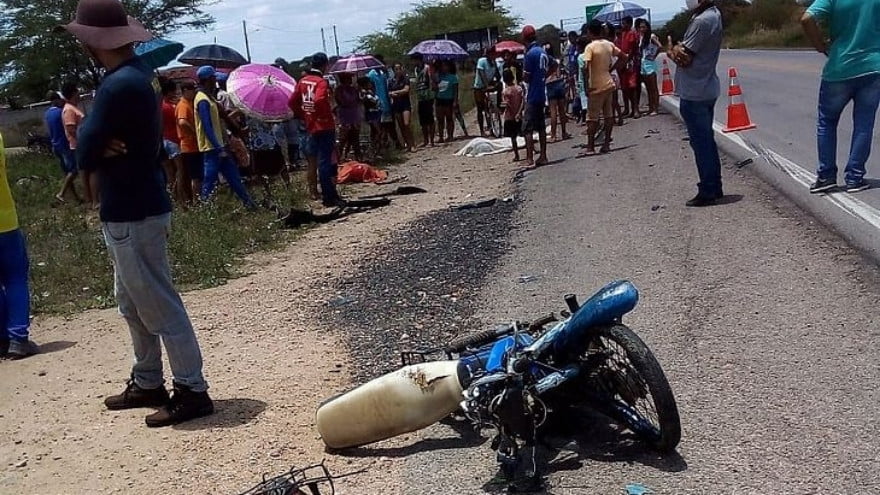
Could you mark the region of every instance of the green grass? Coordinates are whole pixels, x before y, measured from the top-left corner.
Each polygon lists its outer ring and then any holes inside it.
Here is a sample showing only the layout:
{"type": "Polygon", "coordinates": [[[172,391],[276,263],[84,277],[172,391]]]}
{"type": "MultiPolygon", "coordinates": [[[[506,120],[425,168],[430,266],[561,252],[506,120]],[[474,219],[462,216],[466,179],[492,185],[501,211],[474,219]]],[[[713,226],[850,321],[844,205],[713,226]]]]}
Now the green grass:
{"type": "MultiPolygon", "coordinates": [[[[21,226],[26,235],[31,266],[31,288],[34,313],[65,314],[91,308],[102,308],[114,305],[112,271],[96,215],[69,201],[65,205],[53,206],[54,195],[60,186],[60,171],[54,157],[32,153],[8,156],[9,179],[16,202],[21,226]]],[[[224,187],[212,203],[184,211],[176,209],[173,215],[169,252],[175,283],[183,290],[213,287],[244,274],[244,259],[247,254],[278,247],[297,234],[280,229],[274,213],[264,210],[248,213],[224,187]]],[[[278,180],[273,188],[273,196],[281,208],[305,204],[304,187],[296,181],[289,191],[278,180]]],[[[260,201],[262,193],[252,186],[252,194],[260,201]]]]}

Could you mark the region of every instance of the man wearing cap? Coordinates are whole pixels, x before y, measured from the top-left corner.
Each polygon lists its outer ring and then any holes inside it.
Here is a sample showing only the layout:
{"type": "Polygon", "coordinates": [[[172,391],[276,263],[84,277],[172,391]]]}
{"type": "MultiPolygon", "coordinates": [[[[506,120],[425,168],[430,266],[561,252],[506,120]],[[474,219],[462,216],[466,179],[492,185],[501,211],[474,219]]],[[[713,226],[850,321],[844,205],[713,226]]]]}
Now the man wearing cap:
{"type": "Polygon", "coordinates": [[[131,378],[122,394],[106,398],[105,406],[112,410],[153,407],[160,410],[146,417],[146,424],[151,427],[167,426],[214,413],[202,370],[202,356],[196,336],[182,301],[173,284],[167,256],[167,242],[172,208],[165,186],[161,164],[162,131],[161,92],[157,78],[149,65],[134,54],[133,43],[150,40],[154,36],[136,20],[127,16],[119,0],[80,0],[74,21],[63,27],[77,38],[96,64],[105,68],[105,76],[96,93],[90,112],[79,129],[77,153],[79,163],[95,171],[100,177],[101,198],[100,213],[105,240],[114,266],[115,292],[120,312],[128,323],[135,352],[131,378]],[[164,346],[173,375],[173,393],[170,397],[164,386],[161,342],[164,346]]]}
{"type": "Polygon", "coordinates": [[[331,105],[331,95],[328,82],[324,79],[323,75],[329,63],[327,55],[321,52],[313,54],[310,71],[298,82],[290,100],[289,105],[296,117],[304,121],[311,140],[312,151],[317,157],[319,181],[321,186],[322,202],[327,207],[345,205],[337,193],[335,181],[338,169],[334,159],[335,141],[335,122],[331,105]]]}
{"type": "Polygon", "coordinates": [[[200,196],[202,201],[207,201],[213,193],[218,181],[219,174],[223,175],[230,187],[247,208],[256,208],[255,204],[250,197],[241,180],[237,165],[224,144],[224,129],[218,104],[212,96],[216,91],[216,79],[217,73],[213,66],[202,66],[197,71],[197,77],[199,81],[199,87],[194,100],[195,110],[195,126],[199,152],[203,153],[204,165],[204,177],[200,196]]]}
{"type": "Polygon", "coordinates": [[[546,148],[547,148],[544,112],[546,101],[545,79],[549,63],[549,59],[545,51],[537,42],[537,34],[534,26],[528,25],[523,28],[522,37],[528,48],[524,58],[523,66],[524,72],[523,76],[527,86],[526,106],[523,121],[523,131],[526,141],[526,158],[528,165],[542,166],[547,164],[546,148]],[[537,161],[534,160],[534,132],[538,132],[540,151],[537,161]]]}

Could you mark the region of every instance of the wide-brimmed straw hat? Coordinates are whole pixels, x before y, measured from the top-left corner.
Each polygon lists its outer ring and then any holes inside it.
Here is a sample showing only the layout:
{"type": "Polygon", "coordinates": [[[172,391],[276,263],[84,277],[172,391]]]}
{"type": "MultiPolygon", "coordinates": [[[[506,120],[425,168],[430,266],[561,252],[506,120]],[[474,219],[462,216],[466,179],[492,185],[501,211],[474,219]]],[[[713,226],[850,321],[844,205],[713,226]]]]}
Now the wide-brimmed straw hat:
{"type": "Polygon", "coordinates": [[[84,44],[98,49],[109,50],[115,49],[134,42],[145,42],[155,37],[139,21],[127,15],[121,3],[117,0],[80,0],[77,6],[75,18],[72,22],[61,27],[71,33],[84,44]]]}

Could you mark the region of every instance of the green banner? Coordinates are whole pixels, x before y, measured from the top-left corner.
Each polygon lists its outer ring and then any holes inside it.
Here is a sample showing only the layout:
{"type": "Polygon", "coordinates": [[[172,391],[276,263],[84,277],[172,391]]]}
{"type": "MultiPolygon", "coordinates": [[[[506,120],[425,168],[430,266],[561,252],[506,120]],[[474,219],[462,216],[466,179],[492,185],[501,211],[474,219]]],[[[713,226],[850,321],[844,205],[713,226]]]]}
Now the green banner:
{"type": "Polygon", "coordinates": [[[610,4],[602,4],[590,5],[586,6],[585,11],[586,23],[590,23],[597,14],[605,7],[610,4]]]}

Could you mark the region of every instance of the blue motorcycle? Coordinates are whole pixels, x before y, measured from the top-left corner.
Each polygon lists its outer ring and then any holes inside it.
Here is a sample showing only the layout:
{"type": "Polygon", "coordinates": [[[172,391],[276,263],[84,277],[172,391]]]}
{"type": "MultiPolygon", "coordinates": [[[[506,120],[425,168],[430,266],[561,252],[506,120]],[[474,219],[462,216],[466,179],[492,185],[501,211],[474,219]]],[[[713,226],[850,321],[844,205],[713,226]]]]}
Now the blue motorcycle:
{"type": "Polygon", "coordinates": [[[562,320],[550,315],[532,323],[519,322],[455,340],[445,348],[402,353],[404,368],[329,400],[318,409],[317,424],[327,446],[337,449],[367,443],[422,428],[457,410],[479,429],[490,427],[498,432],[491,443],[511,491],[536,491],[543,483],[536,466],[535,453],[544,426],[551,424],[554,414],[588,406],[626,427],[648,445],[661,452],[673,452],[681,438],[680,420],[674,396],[660,365],[642,340],[622,322],[622,317],[634,309],[639,297],[636,287],[626,280],[608,284],[581,306],[574,295],[564,296],[569,310],[562,313],[562,320]],[[433,360],[444,353],[447,360],[433,360]]]}

